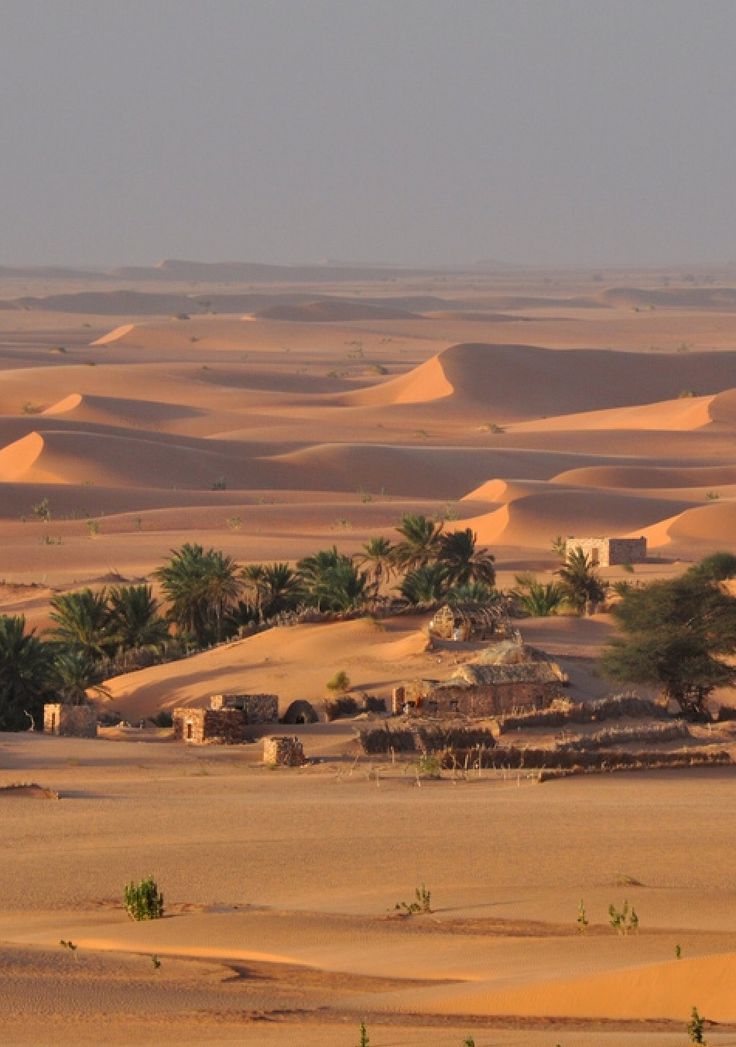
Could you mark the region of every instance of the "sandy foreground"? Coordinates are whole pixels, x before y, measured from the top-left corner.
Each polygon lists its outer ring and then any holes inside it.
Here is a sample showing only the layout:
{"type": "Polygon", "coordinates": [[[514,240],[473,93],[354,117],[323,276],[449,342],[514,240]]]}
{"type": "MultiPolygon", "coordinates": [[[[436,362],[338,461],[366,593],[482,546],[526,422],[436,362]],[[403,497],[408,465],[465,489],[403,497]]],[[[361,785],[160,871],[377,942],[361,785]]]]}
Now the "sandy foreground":
{"type": "MultiPolygon", "coordinates": [[[[373,1047],[491,1045],[546,1047],[682,1045],[692,1005],[709,1019],[708,1042],[736,1045],[736,892],[732,869],[736,779],[729,769],[627,774],[544,783],[507,773],[418,784],[410,768],[356,761],[353,723],[300,729],[311,765],[272,773],[259,765],[260,745],[186,751],[155,730],[105,730],[97,741],[0,735],[0,785],[32,781],[61,793],[60,801],[0,796],[0,1039],[6,1044],[246,1044],[354,1047],[364,1017],[373,1047]],[[167,918],[149,925],[129,922],[120,902],[124,882],[154,873],[166,894],[167,918]],[[424,881],[432,890],[433,914],[397,920],[391,910],[424,881]],[[618,938],[607,924],[608,905],[634,903],[641,921],[639,934],[618,938]],[[581,897],[591,924],[583,936],[575,928],[581,897]]],[[[149,578],[171,549],[189,540],[223,549],[241,562],[295,559],[334,543],[347,553],[393,528],[406,511],[439,515],[451,526],[471,526],[495,554],[502,587],[520,571],[553,572],[552,538],[570,533],[646,535],[651,557],[635,577],[670,576],[709,551],[732,547],[736,526],[736,273],[523,273],[431,274],[328,284],[206,285],[180,262],[167,277],[0,276],[0,611],[45,627],[53,593],[114,580],[149,578]]],[[[408,617],[282,628],[108,682],[111,706],[131,721],[232,688],[321,701],[327,678],[345,668],[357,689],[386,696],[397,682],[417,675],[449,675],[468,650],[426,647],[421,618],[408,617]]],[[[553,619],[523,622],[524,637],[562,662],[577,699],[607,693],[594,661],[613,630],[607,614],[585,620],[553,619]]]]}

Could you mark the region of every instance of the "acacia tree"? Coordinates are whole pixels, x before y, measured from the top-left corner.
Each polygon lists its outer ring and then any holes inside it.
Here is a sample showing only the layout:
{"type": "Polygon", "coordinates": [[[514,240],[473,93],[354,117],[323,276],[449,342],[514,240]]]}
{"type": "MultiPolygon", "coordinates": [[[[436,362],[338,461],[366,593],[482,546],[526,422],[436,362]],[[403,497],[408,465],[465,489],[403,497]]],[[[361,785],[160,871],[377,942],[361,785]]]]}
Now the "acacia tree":
{"type": "Polygon", "coordinates": [[[708,571],[691,570],[679,578],[652,582],[642,587],[626,591],[612,612],[623,635],[613,641],[604,653],[602,662],[605,673],[614,680],[655,684],[661,688],[665,698],[676,701],[684,715],[694,720],[708,720],[707,699],[715,687],[732,683],[736,678],[736,668],[722,660],[736,652],[736,601],[719,582],[710,577],[708,571]]]}

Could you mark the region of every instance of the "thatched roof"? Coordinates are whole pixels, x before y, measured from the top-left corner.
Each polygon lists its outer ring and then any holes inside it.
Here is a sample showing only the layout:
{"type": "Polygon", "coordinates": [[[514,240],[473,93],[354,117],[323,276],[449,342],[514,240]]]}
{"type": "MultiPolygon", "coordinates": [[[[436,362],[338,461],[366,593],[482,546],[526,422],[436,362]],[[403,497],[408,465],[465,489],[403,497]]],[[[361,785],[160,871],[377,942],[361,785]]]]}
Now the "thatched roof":
{"type": "Polygon", "coordinates": [[[515,664],[490,664],[470,663],[459,666],[451,679],[438,685],[436,689],[447,688],[464,688],[482,685],[493,685],[517,683],[532,683],[545,684],[561,682],[559,672],[548,662],[526,662],[515,664]]]}
{"type": "Polygon", "coordinates": [[[438,609],[434,617],[449,618],[457,624],[481,625],[494,623],[507,617],[508,612],[504,601],[498,600],[490,603],[462,602],[456,603],[447,603],[438,609]]]}
{"type": "Polygon", "coordinates": [[[528,645],[511,640],[506,640],[491,645],[483,650],[473,664],[480,666],[487,666],[504,667],[526,665],[545,665],[549,667],[560,682],[568,682],[568,676],[558,664],[550,660],[544,652],[528,645]]]}

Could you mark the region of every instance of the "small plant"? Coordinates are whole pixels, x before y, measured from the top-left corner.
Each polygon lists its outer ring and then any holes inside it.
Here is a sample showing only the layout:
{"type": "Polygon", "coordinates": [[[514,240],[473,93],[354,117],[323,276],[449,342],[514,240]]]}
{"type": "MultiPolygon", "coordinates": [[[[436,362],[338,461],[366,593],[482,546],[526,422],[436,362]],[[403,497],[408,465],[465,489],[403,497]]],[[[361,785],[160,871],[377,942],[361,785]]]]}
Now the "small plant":
{"type": "Polygon", "coordinates": [[[131,882],[124,887],[124,902],[126,910],[131,918],[137,921],[149,920],[162,918],[164,914],[164,900],[153,877],[149,876],[138,883],[131,882]]]}
{"type": "Polygon", "coordinates": [[[211,490],[227,490],[227,484],[225,476],[220,476],[212,483],[211,490]]]}
{"type": "Polygon", "coordinates": [[[609,905],[609,921],[611,926],[618,934],[625,935],[638,932],[639,924],[639,918],[633,905],[630,909],[628,901],[624,901],[622,910],[617,910],[613,904],[609,905]]]}
{"type": "Polygon", "coordinates": [[[587,915],[583,900],[581,899],[579,903],[577,919],[578,931],[580,933],[584,933],[588,926],[588,922],[587,915]]]}
{"type": "Polygon", "coordinates": [[[416,764],[416,770],[417,780],[423,778],[440,779],[442,767],[441,761],[438,756],[431,754],[423,754],[418,760],[416,764]]]}
{"type": "Polygon", "coordinates": [[[719,499],[719,495],[716,491],[710,490],[706,492],[706,499],[713,501],[719,499]]]}
{"type": "Polygon", "coordinates": [[[686,1028],[691,1043],[708,1046],[704,1036],[705,1020],[698,1012],[697,1007],[693,1006],[691,1013],[691,1018],[686,1028]]]}
{"type": "Polygon", "coordinates": [[[171,713],[166,710],[161,710],[152,717],[151,716],[151,721],[156,728],[171,728],[173,725],[173,718],[171,713]]]}
{"type": "Polygon", "coordinates": [[[423,883],[415,889],[414,901],[408,902],[404,901],[396,903],[395,907],[395,911],[399,911],[408,916],[424,913],[430,913],[433,911],[431,907],[431,892],[423,883]]]}
{"type": "Polygon", "coordinates": [[[388,368],[381,364],[376,363],[372,364],[370,369],[375,373],[381,375],[385,375],[389,373],[388,368]]]}
{"type": "Polygon", "coordinates": [[[675,947],[675,956],[676,960],[680,960],[682,957],[682,949],[680,944],[676,944],[675,947]]]}
{"type": "Polygon", "coordinates": [[[89,538],[93,538],[99,534],[100,528],[99,521],[92,519],[86,520],[86,526],[89,538]]]}
{"type": "Polygon", "coordinates": [[[359,1028],[359,1040],[358,1047],[370,1047],[370,1043],[367,1029],[364,1021],[361,1021],[359,1028]]]}
{"type": "Polygon", "coordinates": [[[240,529],[242,525],[242,518],[236,514],[229,517],[226,522],[231,531],[236,531],[240,529]]]}
{"type": "Polygon", "coordinates": [[[621,564],[622,570],[626,573],[631,574],[635,573],[635,570],[633,564],[629,562],[621,564]]]}
{"type": "Polygon", "coordinates": [[[143,522],[141,517],[135,517],[133,520],[133,526],[134,530],[138,531],[142,531],[142,524],[143,522]]]}
{"type": "Polygon", "coordinates": [[[494,434],[503,434],[507,430],[496,423],[486,423],[480,428],[484,431],[494,434]]]}
{"type": "Polygon", "coordinates": [[[48,498],[44,498],[39,502],[32,506],[31,510],[31,514],[35,519],[47,522],[51,519],[52,515],[48,498]]]}
{"type": "Polygon", "coordinates": [[[475,1041],[472,1036],[468,1036],[464,1039],[462,1047],[475,1047],[475,1041]]]}
{"type": "Polygon", "coordinates": [[[678,399],[690,398],[694,398],[696,395],[695,391],[691,389],[684,389],[678,393],[678,399]]]}
{"type": "Polygon", "coordinates": [[[40,539],[40,543],[44,545],[62,545],[62,540],[61,536],[52,536],[48,534],[44,534],[40,539]]]}
{"type": "Polygon", "coordinates": [[[153,954],[151,957],[152,966],[156,969],[161,969],[161,961],[157,955],[153,954]]]}
{"type": "Polygon", "coordinates": [[[362,503],[366,504],[372,502],[373,496],[369,491],[363,488],[358,488],[357,494],[360,498],[362,503]]]}
{"type": "Polygon", "coordinates": [[[29,401],[27,401],[22,405],[22,410],[23,414],[29,415],[33,415],[41,413],[43,407],[36,405],[29,401]]]}
{"type": "Polygon", "coordinates": [[[567,541],[563,536],[559,535],[552,540],[551,545],[552,550],[564,563],[567,553],[567,541]]]}
{"type": "Polygon", "coordinates": [[[75,953],[78,947],[73,941],[61,939],[59,943],[62,947],[73,953],[75,953]]]}
{"type": "Polygon", "coordinates": [[[686,342],[687,341],[683,341],[677,345],[677,353],[686,353],[690,351],[691,347],[690,343],[686,342]]]}
{"type": "Polygon", "coordinates": [[[331,679],[326,682],[326,688],[333,693],[338,694],[342,694],[346,692],[350,689],[351,683],[349,676],[343,669],[335,673],[331,679]]]}

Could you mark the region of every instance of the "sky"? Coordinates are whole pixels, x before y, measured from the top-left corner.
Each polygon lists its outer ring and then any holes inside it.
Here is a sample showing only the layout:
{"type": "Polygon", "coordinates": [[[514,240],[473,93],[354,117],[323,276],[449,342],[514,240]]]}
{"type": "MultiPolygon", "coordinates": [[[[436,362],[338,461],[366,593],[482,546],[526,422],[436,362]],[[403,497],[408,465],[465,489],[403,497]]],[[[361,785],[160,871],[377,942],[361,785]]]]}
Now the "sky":
{"type": "Polygon", "coordinates": [[[142,265],[166,258],[304,263],[328,259],[436,266],[491,260],[524,265],[651,265],[720,263],[736,259],[736,4],[731,0],[0,0],[0,264],[142,265]]]}

